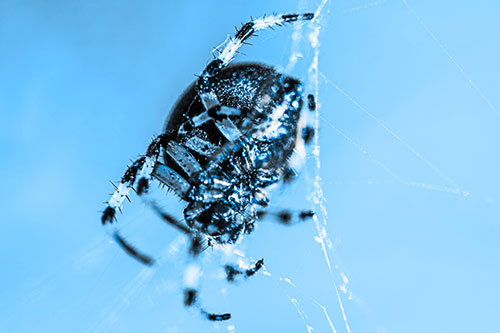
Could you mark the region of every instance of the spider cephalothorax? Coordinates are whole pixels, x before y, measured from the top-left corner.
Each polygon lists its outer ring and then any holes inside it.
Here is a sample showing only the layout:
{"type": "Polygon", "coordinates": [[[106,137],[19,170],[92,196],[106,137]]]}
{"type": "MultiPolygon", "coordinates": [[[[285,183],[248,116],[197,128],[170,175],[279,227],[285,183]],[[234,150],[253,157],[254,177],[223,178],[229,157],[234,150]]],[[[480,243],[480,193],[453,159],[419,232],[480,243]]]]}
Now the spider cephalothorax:
{"type": "MultiPolygon", "coordinates": [[[[295,174],[289,163],[299,138],[308,143],[314,134],[312,127],[300,128],[299,123],[303,101],[303,89],[299,80],[280,73],[268,66],[254,63],[229,64],[240,46],[258,30],[293,21],[313,19],[313,14],[288,14],[264,17],[244,24],[237,32],[234,38],[228,40],[214,61],[209,63],[197,80],[182,95],[172,110],[162,134],[153,139],[144,156],[140,157],[127,169],[102,216],[102,224],[112,223],[117,209],[121,209],[122,204],[132,188],[143,198],[148,191],[150,182],[155,179],[173,191],[186,202],[183,223],[164,211],[151,199],[145,200],[164,220],[191,237],[191,253],[198,254],[202,249],[205,240],[210,244],[234,243],[242,234],[251,232],[257,219],[271,213],[262,209],[269,204],[266,189],[281,180],[287,183],[295,174]]],[[[114,237],[126,252],[148,266],[154,263],[153,259],[137,250],[128,243],[115,230],[114,237]]],[[[254,266],[244,272],[226,265],[227,281],[233,281],[236,275],[250,276],[263,266],[263,260],[259,260],[254,266]]],[[[185,291],[185,305],[196,305],[196,290],[188,287],[185,291]]],[[[282,211],[274,215],[283,223],[289,223],[292,215],[287,211],[282,211]]],[[[230,314],[217,315],[208,313],[200,309],[210,320],[229,320],[230,314]]],[[[297,215],[298,219],[305,219],[312,216],[312,212],[306,211],[297,215]]],[[[309,94],[307,103],[310,110],[315,108],[314,98],[309,94]]]]}

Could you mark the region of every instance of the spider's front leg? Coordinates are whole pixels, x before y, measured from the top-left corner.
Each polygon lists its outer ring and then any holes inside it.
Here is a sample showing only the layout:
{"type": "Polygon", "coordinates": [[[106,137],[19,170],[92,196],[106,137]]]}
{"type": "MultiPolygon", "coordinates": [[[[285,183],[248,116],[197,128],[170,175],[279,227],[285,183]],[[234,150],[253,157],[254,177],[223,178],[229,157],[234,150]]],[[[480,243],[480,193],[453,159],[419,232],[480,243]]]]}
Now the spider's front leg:
{"type": "Polygon", "coordinates": [[[245,270],[240,270],[232,265],[227,265],[225,266],[226,278],[228,282],[234,282],[236,276],[243,276],[246,278],[252,276],[264,266],[264,259],[262,258],[259,260],[253,265],[249,268],[245,270]]]}
{"type": "Polygon", "coordinates": [[[139,196],[146,192],[147,192],[152,175],[155,169],[162,145],[167,138],[166,133],[153,139],[147,150],[146,154],[134,161],[132,165],[128,167],[126,171],[122,177],[119,185],[115,187],[115,191],[107,203],[107,206],[102,215],[101,220],[102,224],[112,223],[115,218],[116,211],[121,209],[123,205],[123,201],[128,198],[129,193],[134,188],[139,196]]]}

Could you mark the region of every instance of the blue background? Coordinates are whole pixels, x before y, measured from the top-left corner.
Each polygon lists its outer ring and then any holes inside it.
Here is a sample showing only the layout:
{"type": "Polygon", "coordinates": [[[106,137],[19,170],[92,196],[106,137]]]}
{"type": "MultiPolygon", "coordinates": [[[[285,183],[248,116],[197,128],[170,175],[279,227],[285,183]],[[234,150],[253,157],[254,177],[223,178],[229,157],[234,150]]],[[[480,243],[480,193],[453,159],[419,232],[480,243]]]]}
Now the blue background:
{"type": "MultiPolygon", "coordinates": [[[[100,212],[112,189],[108,179],[119,180],[128,161],[144,151],[152,135],[159,133],[171,105],[211,57],[210,50],[221,43],[234,26],[265,13],[314,11],[321,1],[192,1],[186,2],[140,1],[0,1],[0,172],[2,176],[0,252],[3,260],[0,280],[0,330],[4,332],[196,332],[305,332],[310,325],[316,333],[333,331],[321,306],[325,307],[336,331],[375,332],[500,332],[499,190],[500,91],[499,3],[491,0],[466,1],[328,1],[320,26],[319,81],[321,169],[322,184],[328,212],[327,231],[333,247],[327,251],[333,266],[330,274],[311,222],[289,228],[264,221],[240,246],[249,259],[265,258],[268,275],[260,274],[235,286],[216,279],[219,256],[208,256],[200,300],[210,311],[232,311],[233,320],[222,323],[210,323],[182,306],[182,271],[189,261],[176,231],[158,221],[135,197],[118,220],[125,236],[140,248],[163,259],[155,269],[145,268],[124,254],[99,225],[100,212]],[[340,295],[348,325],[343,318],[336,292],[340,295]],[[179,252],[172,252],[172,244],[179,245],[179,252]]],[[[236,60],[263,61],[284,70],[291,52],[293,26],[260,33],[236,60]]],[[[310,159],[296,184],[276,190],[272,200],[274,207],[315,208],[310,200],[316,168],[310,159]]],[[[314,51],[307,44],[307,25],[303,26],[304,42],[298,48],[304,55],[291,73],[306,82],[314,51]]],[[[161,203],[179,217],[183,205],[170,194],[161,203]]]]}

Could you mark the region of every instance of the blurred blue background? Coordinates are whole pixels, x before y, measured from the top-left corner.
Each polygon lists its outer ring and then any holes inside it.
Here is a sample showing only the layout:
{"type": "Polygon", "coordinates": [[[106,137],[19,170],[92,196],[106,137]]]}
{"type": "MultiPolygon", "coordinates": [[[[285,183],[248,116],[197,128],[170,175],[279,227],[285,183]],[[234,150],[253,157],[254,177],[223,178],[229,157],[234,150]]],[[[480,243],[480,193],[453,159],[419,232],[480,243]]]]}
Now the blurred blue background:
{"type": "MultiPolygon", "coordinates": [[[[182,272],[188,262],[182,236],[160,222],[135,197],[118,219],[125,236],[140,248],[163,259],[155,269],[145,268],[124,254],[103,230],[98,219],[112,188],[108,180],[119,180],[129,160],[143,152],[152,136],[159,133],[175,99],[211,59],[210,51],[234,31],[234,26],[265,13],[315,11],[321,1],[148,1],[0,1],[0,171],[2,177],[0,250],[3,268],[0,277],[0,332],[308,332],[442,332],[500,332],[499,189],[500,91],[499,3],[495,1],[365,0],[327,1],[320,24],[319,71],[320,136],[322,188],[324,192],[332,271],[330,275],[313,222],[287,227],[264,221],[240,246],[249,259],[265,258],[267,273],[233,286],[217,279],[218,256],[208,257],[202,283],[202,302],[209,311],[232,312],[231,322],[210,323],[182,305],[182,272]]],[[[262,61],[284,71],[291,55],[293,26],[260,33],[236,60],[262,61]]],[[[274,207],[317,208],[311,201],[316,170],[312,154],[297,183],[276,191],[272,201],[274,207]]],[[[307,72],[315,54],[307,40],[311,29],[302,26],[303,41],[295,48],[303,55],[290,73],[315,86],[312,73],[307,72]]],[[[159,191],[163,205],[179,217],[183,204],[159,191]]]]}

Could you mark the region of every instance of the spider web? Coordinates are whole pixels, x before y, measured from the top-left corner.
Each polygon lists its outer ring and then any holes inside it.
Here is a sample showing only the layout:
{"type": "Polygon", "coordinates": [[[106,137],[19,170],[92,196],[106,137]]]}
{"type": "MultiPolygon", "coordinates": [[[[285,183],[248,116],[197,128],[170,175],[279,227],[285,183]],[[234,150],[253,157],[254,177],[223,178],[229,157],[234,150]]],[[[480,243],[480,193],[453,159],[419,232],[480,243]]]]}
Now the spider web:
{"type": "MultiPolygon", "coordinates": [[[[311,147],[297,151],[306,160],[297,183],[273,193],[270,200],[275,207],[305,209],[309,204],[317,214],[313,223],[298,224],[288,228],[264,221],[245,243],[203,257],[202,302],[210,311],[229,311],[235,316],[230,322],[212,323],[201,318],[197,312],[183,309],[181,296],[183,273],[190,262],[186,255],[187,240],[160,223],[154,214],[137,202],[127,206],[119,224],[134,245],[154,255],[160,264],[154,268],[143,268],[122,253],[116,244],[103,235],[95,220],[96,215],[82,217],[82,224],[95,226],[97,240],[77,253],[69,252],[70,260],[51,263],[50,273],[25,278],[20,300],[10,298],[8,287],[2,293],[9,302],[2,311],[1,326],[21,328],[27,315],[41,327],[59,328],[76,327],[83,331],[157,331],[175,332],[194,331],[237,332],[279,330],[285,327],[294,332],[387,332],[388,323],[380,319],[379,309],[392,309],[393,304],[375,298],[369,289],[361,289],[360,276],[366,272],[374,274],[372,288],[381,288],[389,300],[396,293],[406,294],[406,288],[390,292],[398,278],[423,293],[422,299],[401,302],[422,324],[419,331],[432,331],[425,321],[433,315],[421,308],[436,309],[440,303],[439,313],[459,302],[450,292],[445,298],[447,280],[433,295],[424,293],[440,275],[413,280],[407,275],[398,275],[399,267],[383,275],[378,268],[383,262],[352,261],[345,244],[354,243],[367,252],[374,251],[380,257],[392,255],[377,252],[378,242],[389,243],[399,233],[405,233],[404,228],[383,223],[392,218],[381,214],[367,222],[360,220],[357,210],[392,207],[390,202],[378,200],[383,188],[398,188],[397,196],[418,192],[463,213],[459,206],[476,204],[484,210],[499,206],[497,177],[486,177],[492,187],[481,187],[459,171],[459,163],[466,163],[466,157],[447,165],[446,159],[422,143],[411,127],[423,126],[413,114],[420,112],[417,99],[399,100],[396,92],[384,92],[356,77],[350,80],[328,67],[348,52],[336,45],[357,44],[359,36],[350,31],[335,32],[327,26],[342,20],[353,20],[362,15],[365,19],[375,12],[381,13],[391,6],[417,30],[417,44],[430,44],[432,57],[441,58],[465,88],[461,92],[471,94],[468,108],[477,111],[462,132],[465,137],[469,131],[480,137],[476,119],[498,125],[498,112],[492,93],[464,58],[447,45],[449,41],[435,30],[436,24],[417,2],[405,0],[358,1],[342,3],[325,0],[299,0],[296,7],[286,10],[301,12],[316,11],[319,15],[315,21],[264,32],[251,42],[256,45],[244,49],[252,60],[263,53],[262,45],[271,48],[273,43],[288,38],[289,46],[277,61],[268,61],[262,54],[263,61],[299,78],[305,83],[305,92],[316,95],[318,109],[306,120],[314,125],[317,134],[311,147]],[[264,271],[238,285],[229,285],[215,268],[226,262],[236,262],[243,267],[264,256],[266,265],[264,271]],[[351,180],[337,165],[357,166],[363,163],[374,173],[351,180]],[[370,224],[396,228],[390,236],[372,242],[369,237],[371,232],[381,237],[370,224]],[[381,111],[388,106],[409,118],[398,123],[381,111]],[[346,222],[362,226],[354,235],[362,241],[355,242],[343,228],[346,222]],[[355,186],[358,194],[368,193],[376,203],[349,194],[355,186]],[[412,165],[393,159],[390,154],[409,157],[412,165]],[[347,218],[338,213],[343,205],[352,205],[347,218]],[[370,140],[383,140],[384,149],[380,149],[370,140]],[[377,94],[365,96],[359,92],[375,89],[377,94]],[[374,102],[381,98],[387,99],[380,107],[374,102]],[[344,120],[340,115],[356,115],[344,120]],[[345,192],[349,202],[341,201],[345,192]],[[422,308],[412,307],[418,300],[422,308]],[[48,304],[56,299],[58,307],[48,304]]],[[[486,251],[477,252],[488,240],[483,230],[480,240],[474,243],[475,228],[470,228],[471,237],[464,240],[476,246],[459,253],[467,263],[467,269],[456,274],[468,275],[485,268],[478,263],[486,251]]],[[[116,136],[127,143],[138,142],[124,156],[132,157],[147,145],[147,136],[159,129],[157,119],[161,119],[171,103],[165,103],[165,109],[144,117],[151,118],[152,127],[127,140],[120,135],[116,136]]],[[[445,138],[447,133],[456,140],[462,135],[450,133],[451,125],[434,136],[436,145],[446,145],[458,155],[468,148],[467,142],[455,143],[445,138]]],[[[37,187],[51,187],[53,179],[65,177],[59,165],[49,182],[31,182],[13,221],[30,201],[37,187]]],[[[434,225],[451,216],[431,212],[431,224],[414,210],[401,215],[423,225],[429,229],[429,234],[437,233],[434,225]]],[[[432,265],[436,253],[426,252],[425,260],[417,263],[403,253],[398,265],[408,261],[419,270],[435,273],[443,263],[432,265]]],[[[477,140],[476,149],[484,149],[485,165],[497,147],[490,147],[487,136],[484,141],[477,140]]],[[[181,212],[183,206],[170,196],[164,201],[167,210],[181,212]]],[[[206,54],[206,47],[199,47],[190,39],[186,44],[176,43],[176,48],[187,48],[206,54]]],[[[419,238],[424,243],[438,242],[425,233],[406,235],[406,241],[419,238]]],[[[49,239],[68,237],[59,225],[49,239]]],[[[130,115],[134,121],[139,108],[147,109],[142,99],[130,115]]],[[[481,331],[479,321],[474,320],[467,331],[481,331]]],[[[456,229],[450,228],[438,235],[452,238],[456,229]]],[[[399,51],[404,47],[381,45],[380,49],[399,51]]],[[[179,85],[176,81],[171,92],[173,101],[177,97],[179,85]]],[[[92,187],[89,195],[94,203],[99,191],[92,187]]],[[[166,76],[160,90],[163,96],[165,84],[176,80],[166,76]]],[[[475,209],[479,220],[488,220],[483,211],[475,209]]],[[[78,188],[68,197],[82,197],[82,189],[78,188]]],[[[100,208],[86,205],[78,211],[93,211],[100,208]]],[[[462,115],[448,112],[449,122],[462,115]]],[[[118,161],[116,175],[123,170],[123,161],[118,161]]],[[[490,281],[480,275],[472,281],[479,286],[479,278],[490,281]]],[[[53,201],[64,200],[57,191],[53,201]]],[[[73,199],[67,212],[75,212],[73,199]]],[[[362,22],[364,31],[371,29],[367,22],[362,22]]],[[[81,174],[76,176],[80,181],[90,179],[81,174]]],[[[47,208],[30,202],[40,211],[47,208]]],[[[397,221],[407,228],[416,231],[403,221],[397,221]]],[[[411,81],[418,75],[413,73],[405,81],[411,81]]],[[[444,94],[446,87],[434,87],[444,94]]],[[[453,322],[463,323],[453,314],[453,322]]],[[[406,90],[421,88],[413,86],[405,86],[406,90]]],[[[474,309],[485,309],[476,302],[474,309]]],[[[426,243],[417,249],[425,252],[426,243]]],[[[468,297],[457,288],[461,297],[468,297]]],[[[104,154],[111,155],[107,146],[104,154]]],[[[165,195],[161,190],[155,197],[165,195]]],[[[156,69],[152,77],[159,77],[156,69]]]]}

